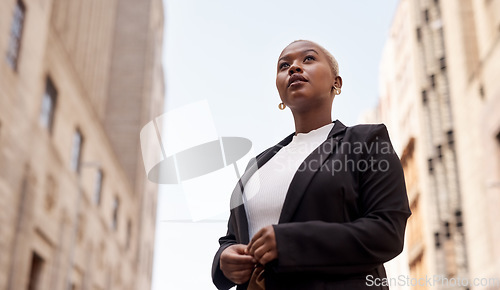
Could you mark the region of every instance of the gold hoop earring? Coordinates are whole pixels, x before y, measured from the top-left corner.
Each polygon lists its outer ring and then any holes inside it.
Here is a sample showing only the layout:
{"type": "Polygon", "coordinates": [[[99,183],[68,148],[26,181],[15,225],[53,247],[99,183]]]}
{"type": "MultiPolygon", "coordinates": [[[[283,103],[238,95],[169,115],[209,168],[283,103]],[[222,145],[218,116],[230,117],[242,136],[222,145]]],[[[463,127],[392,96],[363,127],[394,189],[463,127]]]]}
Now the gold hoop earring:
{"type": "Polygon", "coordinates": [[[283,102],[281,102],[278,107],[279,107],[280,110],[284,110],[286,106],[285,105],[283,102]]]}
{"type": "Polygon", "coordinates": [[[336,95],[340,95],[341,93],[341,89],[339,88],[335,88],[337,87],[333,86],[335,96],[336,95]]]}

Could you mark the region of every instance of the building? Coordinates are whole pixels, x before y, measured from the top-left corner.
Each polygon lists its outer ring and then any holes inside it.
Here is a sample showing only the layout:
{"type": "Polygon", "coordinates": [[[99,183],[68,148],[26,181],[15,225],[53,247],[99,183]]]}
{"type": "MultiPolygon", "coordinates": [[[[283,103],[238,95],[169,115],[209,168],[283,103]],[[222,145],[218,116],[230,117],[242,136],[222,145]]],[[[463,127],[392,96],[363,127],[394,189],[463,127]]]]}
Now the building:
{"type": "Polygon", "coordinates": [[[53,290],[82,289],[151,289],[157,190],[158,185],[148,181],[144,169],[139,137],[140,129],[152,119],[162,113],[164,90],[162,63],[163,11],[162,0],[71,0],[8,0],[2,1],[0,15],[0,289],[49,289],[53,290]]]}
{"type": "Polygon", "coordinates": [[[500,84],[495,80],[500,71],[500,0],[475,1],[401,0],[395,15],[381,65],[380,102],[376,112],[377,120],[387,124],[404,168],[410,203],[413,214],[408,221],[406,246],[411,277],[422,278],[436,275],[447,279],[432,285],[425,283],[416,288],[459,289],[500,289],[500,228],[497,224],[500,214],[495,207],[500,203],[500,98],[500,84]],[[453,285],[453,278],[467,281],[470,285],[453,285]]]}

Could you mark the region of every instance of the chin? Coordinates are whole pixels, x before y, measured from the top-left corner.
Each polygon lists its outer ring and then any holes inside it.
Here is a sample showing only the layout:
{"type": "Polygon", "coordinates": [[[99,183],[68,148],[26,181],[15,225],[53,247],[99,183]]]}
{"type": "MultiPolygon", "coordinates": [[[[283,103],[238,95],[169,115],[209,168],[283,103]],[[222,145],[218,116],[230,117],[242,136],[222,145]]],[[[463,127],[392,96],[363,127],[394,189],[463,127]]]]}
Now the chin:
{"type": "Polygon", "coordinates": [[[312,93],[305,91],[297,90],[288,93],[286,98],[290,104],[299,103],[310,101],[313,99],[314,99],[314,94],[310,94],[312,93]]]}
{"type": "Polygon", "coordinates": [[[290,109],[294,109],[296,112],[311,109],[320,106],[324,106],[325,101],[323,98],[316,96],[318,95],[301,94],[298,94],[294,95],[289,95],[287,99],[287,105],[290,109]]]}
{"type": "Polygon", "coordinates": [[[292,98],[290,98],[288,99],[289,107],[292,109],[299,110],[297,111],[302,110],[312,107],[315,102],[314,98],[306,96],[296,96],[292,98]]]}

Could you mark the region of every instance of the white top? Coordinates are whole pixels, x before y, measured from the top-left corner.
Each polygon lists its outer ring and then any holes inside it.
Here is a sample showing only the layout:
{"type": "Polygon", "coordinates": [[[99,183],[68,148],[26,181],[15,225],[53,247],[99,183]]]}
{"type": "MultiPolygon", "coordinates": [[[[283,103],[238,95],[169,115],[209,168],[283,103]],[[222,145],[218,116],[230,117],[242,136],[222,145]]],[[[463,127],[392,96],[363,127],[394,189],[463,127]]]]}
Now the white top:
{"type": "Polygon", "coordinates": [[[330,123],[307,133],[299,133],[293,136],[292,141],[287,145],[282,148],[269,160],[253,174],[246,184],[244,190],[244,203],[247,214],[250,240],[262,228],[266,226],[278,223],[281,212],[288,189],[293,177],[301,164],[319,145],[325,141],[335,123],[330,123]]]}

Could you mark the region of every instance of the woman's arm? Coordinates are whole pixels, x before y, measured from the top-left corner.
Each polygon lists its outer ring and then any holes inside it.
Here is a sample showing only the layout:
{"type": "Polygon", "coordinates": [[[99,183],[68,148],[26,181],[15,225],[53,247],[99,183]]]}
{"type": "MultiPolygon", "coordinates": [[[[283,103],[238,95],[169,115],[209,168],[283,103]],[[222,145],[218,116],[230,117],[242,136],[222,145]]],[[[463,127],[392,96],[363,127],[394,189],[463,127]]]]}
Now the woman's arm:
{"type": "Polygon", "coordinates": [[[360,159],[374,160],[373,166],[378,169],[381,163],[388,164],[387,171],[375,170],[359,172],[359,200],[360,218],[348,223],[333,223],[318,221],[294,222],[274,225],[278,255],[275,272],[309,271],[322,272],[332,274],[353,274],[371,270],[398,255],[403,249],[405,227],[407,219],[411,214],[408,203],[402,167],[399,159],[390,145],[390,152],[381,152],[382,145],[390,141],[385,125],[375,126],[366,126],[359,130],[366,130],[364,142],[369,146],[375,145],[367,148],[380,148],[374,152],[364,152],[360,159]]]}
{"type": "Polygon", "coordinates": [[[236,284],[230,280],[225,276],[220,267],[220,260],[222,252],[228,247],[232,245],[237,244],[234,231],[232,225],[234,217],[233,213],[231,211],[230,217],[228,223],[228,228],[227,235],[220,238],[219,241],[220,247],[216,253],[214,257],[212,268],[212,279],[214,284],[217,288],[221,290],[225,289],[229,289],[236,284]]]}
{"type": "MultiPolygon", "coordinates": [[[[237,230],[240,231],[245,229],[237,229],[236,214],[238,210],[244,210],[244,208],[241,191],[237,190],[240,185],[239,180],[235,190],[233,192],[230,202],[231,208],[230,216],[228,222],[228,229],[227,234],[219,239],[220,248],[216,253],[213,261],[212,270],[212,276],[213,282],[218,289],[228,289],[235,286],[236,282],[246,282],[246,277],[250,278],[251,270],[249,275],[247,275],[248,269],[254,270],[253,269],[257,261],[246,252],[246,245],[239,244],[236,238],[237,230]],[[227,249],[232,246],[234,246],[231,249],[227,249]],[[226,249],[227,251],[223,254],[226,249]]],[[[247,172],[260,156],[273,147],[271,147],[257,155],[256,157],[251,159],[246,166],[245,173],[247,172]]]]}

